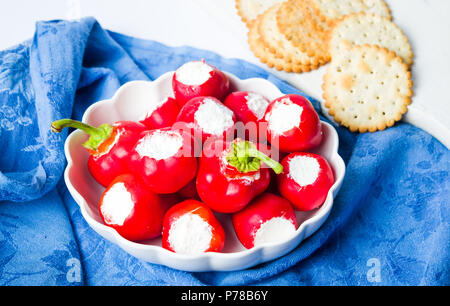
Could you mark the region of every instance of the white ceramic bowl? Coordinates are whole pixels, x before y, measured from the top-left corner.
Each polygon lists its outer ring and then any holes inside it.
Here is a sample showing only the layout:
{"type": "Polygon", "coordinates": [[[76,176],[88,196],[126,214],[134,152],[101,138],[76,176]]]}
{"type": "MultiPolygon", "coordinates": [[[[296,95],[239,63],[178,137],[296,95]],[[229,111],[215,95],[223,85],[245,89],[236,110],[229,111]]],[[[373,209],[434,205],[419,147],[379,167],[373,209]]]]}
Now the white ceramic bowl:
{"type": "MultiPolygon", "coordinates": [[[[98,203],[104,188],[93,179],[87,169],[88,151],[80,144],[86,139],[86,135],[80,131],[76,131],[70,134],[65,143],[65,153],[68,163],[65,173],[65,182],[71,194],[80,207],[82,215],[88,223],[98,234],[117,245],[130,254],[142,260],[186,271],[228,271],[244,269],[283,256],[298,246],[300,242],[314,233],[326,220],[332,208],[333,200],[341,185],[345,171],[345,165],[342,159],[338,154],[338,139],[337,132],[330,124],[322,122],[324,136],[322,144],[312,152],[325,156],[333,169],[335,181],[329,192],[325,202],[320,208],[309,212],[296,212],[299,226],[294,236],[284,238],[277,242],[256,247],[248,250],[243,247],[235,235],[229,215],[218,214],[218,218],[226,230],[226,241],[223,253],[204,253],[200,255],[186,255],[173,253],[161,247],[161,238],[139,243],[132,242],[120,236],[114,229],[103,224],[98,211],[98,203]]],[[[172,94],[171,81],[174,72],[168,72],[152,82],[144,81],[135,81],[124,84],[116,93],[113,98],[95,103],[88,108],[83,117],[83,121],[96,126],[103,123],[112,123],[119,120],[138,120],[147,109],[150,101],[158,101],[172,94]]],[[[260,93],[271,100],[283,95],[275,85],[264,79],[256,78],[241,80],[231,74],[227,73],[233,91],[252,91],[260,93]]]]}

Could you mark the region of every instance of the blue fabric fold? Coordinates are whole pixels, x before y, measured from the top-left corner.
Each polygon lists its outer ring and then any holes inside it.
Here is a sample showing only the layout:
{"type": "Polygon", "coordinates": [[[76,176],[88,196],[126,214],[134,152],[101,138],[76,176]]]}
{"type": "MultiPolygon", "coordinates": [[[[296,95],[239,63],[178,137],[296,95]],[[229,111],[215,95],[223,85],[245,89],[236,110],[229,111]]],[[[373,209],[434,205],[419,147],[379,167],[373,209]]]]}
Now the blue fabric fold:
{"type": "MultiPolygon", "coordinates": [[[[385,131],[358,135],[337,126],[340,142],[339,152],[347,164],[347,174],[330,216],[320,230],[303,242],[292,252],[276,260],[245,270],[233,272],[188,273],[140,261],[99,236],[86,223],[64,184],[62,173],[66,164],[62,147],[68,132],[53,134],[49,128],[53,120],[68,117],[80,120],[86,108],[96,101],[111,97],[123,83],[133,80],[153,80],[163,73],[175,69],[186,61],[202,59],[241,78],[260,77],[270,80],[285,93],[302,93],[259,67],[238,59],[226,59],[214,53],[189,47],[169,47],[153,41],[141,40],[104,30],[92,17],[77,21],[54,21],[37,23],[34,38],[0,53],[0,285],[302,285],[449,285],[450,225],[449,180],[450,156],[449,150],[427,133],[403,122],[385,131]]],[[[319,102],[309,97],[317,110],[319,102]]]]}

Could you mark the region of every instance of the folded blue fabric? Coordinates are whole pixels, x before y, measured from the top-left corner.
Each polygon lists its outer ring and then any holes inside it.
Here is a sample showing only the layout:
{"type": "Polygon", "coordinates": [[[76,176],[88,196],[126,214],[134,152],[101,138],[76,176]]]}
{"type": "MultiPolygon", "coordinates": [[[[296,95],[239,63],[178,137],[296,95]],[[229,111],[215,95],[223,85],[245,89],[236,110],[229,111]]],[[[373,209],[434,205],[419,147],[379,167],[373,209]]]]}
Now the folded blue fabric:
{"type": "MultiPolygon", "coordinates": [[[[0,285],[202,285],[206,284],[225,285],[449,285],[450,192],[450,152],[427,133],[408,124],[400,123],[386,131],[358,135],[337,127],[340,139],[340,153],[347,165],[347,174],[330,216],[321,229],[286,256],[247,270],[225,273],[189,273],[143,262],[134,258],[96,234],[87,224],[61,178],[65,165],[63,146],[67,133],[51,134],[49,127],[53,120],[70,117],[80,120],[85,109],[96,101],[111,97],[120,85],[131,80],[153,80],[163,73],[175,69],[186,61],[202,59],[241,78],[258,77],[269,79],[285,93],[302,93],[260,68],[238,59],[225,59],[216,54],[188,47],[168,47],[153,41],[145,41],[106,31],[92,17],[79,21],[38,22],[34,39],[0,53],[0,285]]],[[[317,100],[310,99],[318,110],[317,100]]]]}

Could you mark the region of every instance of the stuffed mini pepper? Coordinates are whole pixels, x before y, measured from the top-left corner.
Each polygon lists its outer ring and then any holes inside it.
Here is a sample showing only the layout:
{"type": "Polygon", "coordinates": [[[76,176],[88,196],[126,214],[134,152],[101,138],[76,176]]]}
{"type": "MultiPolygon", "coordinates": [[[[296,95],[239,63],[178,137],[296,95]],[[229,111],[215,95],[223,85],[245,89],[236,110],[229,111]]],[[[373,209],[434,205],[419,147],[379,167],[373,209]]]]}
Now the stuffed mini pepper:
{"type": "Polygon", "coordinates": [[[308,211],[320,207],[326,199],[329,190],[334,182],[334,176],[331,168],[326,159],[319,155],[311,153],[298,152],[290,154],[283,159],[281,163],[284,170],[282,174],[278,175],[278,188],[281,195],[290,201],[297,210],[308,211]]]}
{"type": "Polygon", "coordinates": [[[317,146],[321,143],[322,137],[322,131],[320,119],[309,100],[301,96],[293,94],[289,94],[276,99],[270,103],[262,121],[267,123],[267,138],[273,146],[278,147],[280,151],[287,152],[292,152],[308,150],[317,146]]]}
{"type": "Polygon", "coordinates": [[[205,97],[200,97],[194,98],[185,104],[181,110],[177,118],[177,122],[181,128],[185,127],[193,130],[194,135],[204,143],[209,138],[227,138],[232,139],[234,135],[234,125],[236,121],[234,113],[230,109],[223,105],[220,101],[213,97],[205,97]]]}
{"type": "Polygon", "coordinates": [[[292,236],[295,232],[297,227],[296,216],[293,208],[289,201],[279,196],[269,193],[264,193],[253,200],[250,204],[240,211],[232,215],[232,221],[234,229],[238,238],[245,247],[249,249],[263,244],[277,242],[281,241],[292,236]]]}
{"type": "Polygon", "coordinates": [[[229,81],[227,76],[221,71],[203,61],[195,61],[187,62],[177,69],[173,76],[172,83],[173,90],[176,100],[182,108],[187,102],[193,98],[203,96],[211,96],[220,100],[221,100],[225,97],[229,90],[229,81]]]}
{"type": "Polygon", "coordinates": [[[154,238],[161,235],[164,212],[168,209],[168,205],[160,195],[154,193],[147,188],[146,184],[136,177],[129,174],[117,176],[104,192],[100,200],[99,209],[103,222],[107,225],[115,229],[120,235],[129,240],[134,241],[140,241],[154,238]]]}
{"type": "Polygon", "coordinates": [[[223,249],[225,241],[225,233],[223,228],[210,209],[206,205],[199,201],[193,200],[186,200],[170,208],[164,216],[164,221],[162,239],[162,247],[174,252],[184,254],[199,254],[205,252],[219,252],[223,249]]]}
{"type": "Polygon", "coordinates": [[[141,133],[148,128],[140,123],[128,121],[119,121],[112,124],[103,124],[97,127],[92,126],[88,124],[69,119],[62,119],[52,123],[52,131],[57,132],[61,132],[65,127],[70,127],[82,130],[88,134],[90,138],[82,144],[89,152],[88,167],[89,171],[96,181],[105,187],[109,185],[117,176],[130,172],[129,167],[129,153],[139,138],[141,133]]]}
{"type": "Polygon", "coordinates": [[[180,190],[191,181],[195,177],[197,169],[197,159],[194,152],[195,142],[192,136],[182,131],[167,128],[143,132],[130,152],[130,161],[129,165],[130,169],[146,183],[149,189],[156,193],[165,194],[174,193],[180,190]]]}
{"type": "Polygon", "coordinates": [[[270,176],[269,167],[273,169],[277,174],[284,170],[280,164],[259,150],[256,144],[240,139],[236,139],[231,142],[226,142],[222,140],[217,140],[208,144],[204,147],[200,161],[196,184],[198,193],[203,202],[216,212],[225,213],[232,213],[240,210],[246,206],[253,198],[262,193],[268,188],[270,181],[270,176]]]}

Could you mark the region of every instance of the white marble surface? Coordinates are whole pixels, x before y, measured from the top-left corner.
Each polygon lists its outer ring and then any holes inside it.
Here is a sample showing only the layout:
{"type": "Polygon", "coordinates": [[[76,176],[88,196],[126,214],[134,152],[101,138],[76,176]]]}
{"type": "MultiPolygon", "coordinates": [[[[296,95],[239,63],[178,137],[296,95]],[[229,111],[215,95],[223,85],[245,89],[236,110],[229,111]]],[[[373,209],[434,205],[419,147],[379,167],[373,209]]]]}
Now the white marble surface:
{"type": "MultiPolygon", "coordinates": [[[[249,50],[246,37],[246,28],[237,15],[234,6],[234,0],[129,0],[125,1],[103,0],[42,0],[38,1],[16,0],[3,3],[0,13],[0,27],[12,31],[2,31],[0,38],[0,50],[9,47],[32,36],[35,21],[60,18],[77,18],[85,16],[94,16],[106,28],[132,36],[156,40],[172,46],[187,45],[214,51],[226,57],[242,58],[267,69],[249,50]]],[[[409,38],[415,55],[413,68],[414,92],[413,102],[404,120],[424,129],[436,137],[450,148],[450,96],[447,91],[450,85],[450,0],[387,0],[392,12],[394,20],[404,31],[409,38]]],[[[275,74],[296,86],[305,92],[320,99],[322,94],[321,85],[324,68],[312,72],[301,74],[285,73],[272,70],[275,74]]]]}

